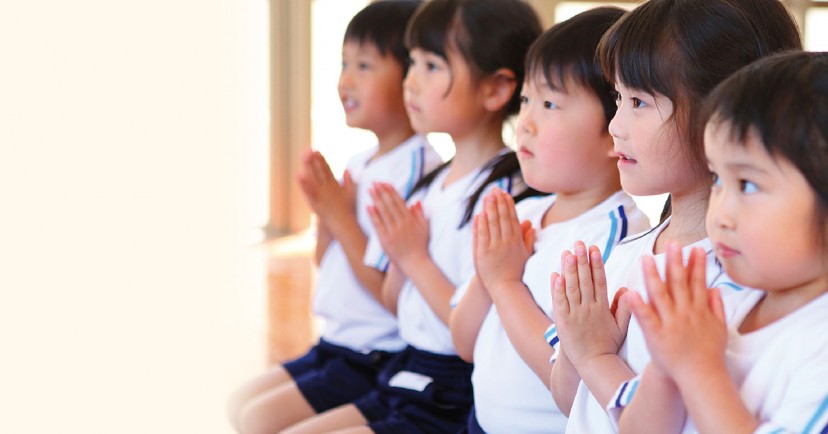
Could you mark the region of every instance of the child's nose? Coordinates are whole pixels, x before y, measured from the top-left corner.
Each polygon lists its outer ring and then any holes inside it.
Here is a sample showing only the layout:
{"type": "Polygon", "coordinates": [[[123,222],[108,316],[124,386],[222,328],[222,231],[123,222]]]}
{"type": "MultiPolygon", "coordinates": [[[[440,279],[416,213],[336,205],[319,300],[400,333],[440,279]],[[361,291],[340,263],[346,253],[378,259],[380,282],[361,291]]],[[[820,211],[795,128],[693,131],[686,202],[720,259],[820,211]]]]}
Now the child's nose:
{"type": "Polygon", "coordinates": [[[536,126],[531,109],[525,106],[520,110],[517,121],[517,129],[522,132],[534,135],[536,132],[536,126]]]}
{"type": "Polygon", "coordinates": [[[410,68],[407,73],[403,82],[403,87],[404,91],[409,92],[416,92],[417,88],[417,83],[415,77],[416,74],[410,68]]]}
{"type": "Polygon", "coordinates": [[[622,139],[627,139],[627,134],[626,123],[624,119],[621,111],[619,109],[610,121],[608,129],[611,136],[615,138],[622,139]]]}

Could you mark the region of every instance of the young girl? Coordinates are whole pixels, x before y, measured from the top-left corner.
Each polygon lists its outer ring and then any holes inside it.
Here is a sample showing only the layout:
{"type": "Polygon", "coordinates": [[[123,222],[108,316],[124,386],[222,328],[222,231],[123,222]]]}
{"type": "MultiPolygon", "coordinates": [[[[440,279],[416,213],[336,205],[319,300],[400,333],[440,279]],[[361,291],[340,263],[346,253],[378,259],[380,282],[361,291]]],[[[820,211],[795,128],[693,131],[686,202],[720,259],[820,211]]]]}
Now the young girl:
{"type": "Polygon", "coordinates": [[[527,56],[527,74],[521,94],[522,103],[517,125],[518,156],[525,183],[536,190],[556,193],[550,196],[523,200],[517,207],[507,194],[496,189],[484,199],[484,210],[474,221],[477,275],[450,316],[452,333],[459,354],[468,361],[474,361],[473,383],[475,410],[469,418],[469,433],[563,433],[567,418],[556,408],[547,386],[554,349],[538,344],[538,338],[551,324],[550,276],[561,252],[580,238],[600,244],[608,258],[617,241],[649,227],[647,218],[620,188],[619,174],[607,125],[615,111],[614,95],[595,58],[595,51],[602,34],[625,13],[618,8],[598,8],[580,14],[551,28],[534,43],[527,56]]]}
{"type": "Polygon", "coordinates": [[[625,405],[633,388],[624,383],[641,371],[650,359],[639,326],[633,320],[626,331],[630,313],[624,298],[617,297],[627,290],[644,290],[641,257],[653,255],[658,268],[663,271],[667,245],[677,245],[686,252],[697,246],[706,251],[707,287],[720,287],[735,299],[744,293],[728,289],[728,280],[716,262],[703,225],[710,180],[703,160],[699,119],[700,101],[720,82],[745,64],[774,52],[801,46],[796,26],[782,5],[777,0],[713,0],[702,2],[691,0],[651,0],[627,14],[604,37],[598,51],[602,65],[618,90],[618,110],[609,128],[615,142],[622,185],[628,193],[637,195],[670,194],[669,216],[651,232],[619,244],[604,272],[602,257],[594,246],[587,249],[583,243],[576,243],[574,253],[564,252],[562,259],[563,276],[553,275],[553,299],[557,333],[562,348],[552,370],[550,385],[557,404],[565,411],[570,410],[567,432],[588,433],[615,432],[614,421],[607,415],[607,407],[615,417],[625,405]],[[614,310],[609,300],[620,301],[614,310]]]}
{"type": "Polygon", "coordinates": [[[634,432],[680,432],[686,415],[691,417],[683,430],[736,433],[769,432],[825,433],[828,429],[828,294],[828,96],[828,53],[791,52],[763,59],[738,72],[717,88],[706,103],[709,115],[704,137],[707,159],[714,179],[706,224],[718,258],[736,283],[757,288],[738,307],[726,328],[719,298],[704,285],[704,273],[695,251],[685,271],[678,253],[669,260],[671,278],[663,282],[650,263],[645,263],[649,305],[636,298],[630,300],[654,358],[641,379],[653,387],[641,388],[623,415],[620,428],[634,432]],[[656,400],[669,411],[653,414],[640,407],[656,400]]]}
{"type": "Polygon", "coordinates": [[[318,217],[317,246],[316,250],[319,267],[314,298],[314,313],[326,320],[319,342],[304,356],[273,368],[242,386],[231,401],[230,416],[236,429],[246,434],[275,432],[308,417],[359,398],[376,387],[376,375],[392,356],[406,345],[398,334],[396,318],[378,300],[384,273],[362,264],[367,242],[375,234],[364,205],[370,202],[369,187],[375,180],[393,181],[397,189],[406,195],[425,172],[442,163],[424,137],[413,132],[405,109],[402,84],[406,69],[408,53],[404,45],[404,29],[420,2],[409,0],[373,2],[353,17],[345,33],[339,91],[348,125],[375,132],[378,145],[351,157],[342,185],[335,179],[323,157],[317,152],[306,153],[299,181],[306,198],[318,217]],[[347,303],[349,309],[340,308],[347,303]]]}
{"type": "MultiPolygon", "coordinates": [[[[391,262],[383,289],[390,309],[398,315],[401,336],[409,346],[379,377],[380,388],[368,397],[291,428],[289,432],[319,433],[350,427],[350,432],[407,433],[455,433],[465,426],[472,399],[470,379],[471,366],[457,356],[448,328],[450,300],[457,286],[473,274],[471,217],[482,194],[496,186],[515,192],[520,182],[517,158],[502,142],[503,120],[519,110],[518,83],[523,82],[523,59],[530,44],[542,32],[539,21],[530,5],[518,0],[433,0],[424,4],[411,21],[407,35],[411,64],[405,83],[405,99],[413,127],[419,132],[446,132],[452,137],[456,150],[454,158],[422,183],[408,203],[385,184],[376,184],[373,191],[375,205],[369,209],[383,250],[391,262]]],[[[365,263],[382,263],[382,257],[369,247],[365,263]]]]}

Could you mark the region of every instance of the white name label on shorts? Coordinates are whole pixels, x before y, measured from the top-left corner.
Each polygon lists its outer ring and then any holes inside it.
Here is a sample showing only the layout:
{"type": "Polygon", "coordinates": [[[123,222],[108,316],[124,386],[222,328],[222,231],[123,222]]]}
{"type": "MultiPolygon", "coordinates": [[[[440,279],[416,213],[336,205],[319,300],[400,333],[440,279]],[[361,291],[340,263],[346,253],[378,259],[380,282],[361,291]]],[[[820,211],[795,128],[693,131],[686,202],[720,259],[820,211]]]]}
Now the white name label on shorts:
{"type": "Polygon", "coordinates": [[[433,382],[432,378],[418,373],[407,371],[400,371],[393,376],[389,381],[389,386],[407,389],[422,392],[427,386],[433,382]]]}

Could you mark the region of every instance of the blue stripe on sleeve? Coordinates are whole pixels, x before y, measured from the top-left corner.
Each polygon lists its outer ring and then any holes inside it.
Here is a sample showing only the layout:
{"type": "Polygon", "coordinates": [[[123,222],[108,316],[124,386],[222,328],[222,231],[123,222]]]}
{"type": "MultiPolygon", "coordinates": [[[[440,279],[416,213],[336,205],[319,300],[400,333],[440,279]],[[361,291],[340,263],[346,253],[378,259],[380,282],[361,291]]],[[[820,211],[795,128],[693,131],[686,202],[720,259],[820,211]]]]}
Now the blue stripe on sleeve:
{"type": "Polygon", "coordinates": [[[615,404],[616,409],[617,408],[621,408],[623,406],[621,405],[622,397],[626,389],[629,385],[629,383],[625,382],[622,386],[621,390],[618,394],[615,404]]]}
{"type": "MultiPolygon", "coordinates": [[[[810,420],[803,431],[803,434],[807,434],[812,432],[816,427],[816,425],[825,414],[828,409],[828,396],[822,402],[815,413],[810,420]]],[[[826,430],[828,430],[828,424],[820,432],[820,434],[826,433],[826,430]]]]}
{"type": "Polygon", "coordinates": [[[611,222],[611,227],[609,236],[606,245],[604,249],[604,253],[602,259],[605,264],[615,243],[615,239],[618,226],[618,220],[615,215],[615,211],[610,211],[609,215],[611,222]]]}

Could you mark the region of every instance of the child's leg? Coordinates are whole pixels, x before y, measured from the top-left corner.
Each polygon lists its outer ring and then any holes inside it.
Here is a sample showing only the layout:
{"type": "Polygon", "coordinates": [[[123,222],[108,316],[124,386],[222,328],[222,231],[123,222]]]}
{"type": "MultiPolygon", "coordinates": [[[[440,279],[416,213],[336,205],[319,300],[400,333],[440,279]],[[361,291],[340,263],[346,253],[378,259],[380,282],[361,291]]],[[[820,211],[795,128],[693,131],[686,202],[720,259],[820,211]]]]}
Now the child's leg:
{"type": "Polygon", "coordinates": [[[238,432],[240,429],[239,423],[242,410],[253,400],[259,395],[265,392],[293,382],[292,377],[282,365],[277,365],[261,375],[249,381],[236,390],[230,399],[228,405],[228,415],[232,425],[238,432]]]}
{"type": "Polygon", "coordinates": [[[373,433],[367,426],[368,421],[354,404],[346,404],[302,421],[281,432],[284,434],[315,434],[322,433],[341,432],[350,434],[365,433],[373,433]]]}
{"type": "Polygon", "coordinates": [[[289,382],[278,387],[264,392],[249,400],[241,410],[238,420],[238,430],[244,434],[261,434],[277,432],[296,423],[316,415],[316,412],[293,381],[289,382]]]}

